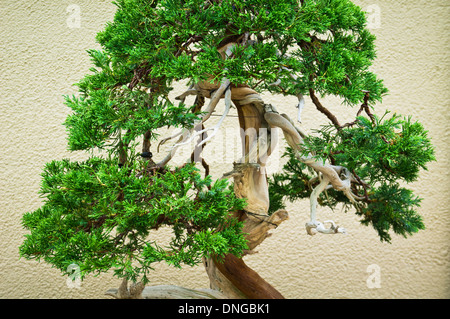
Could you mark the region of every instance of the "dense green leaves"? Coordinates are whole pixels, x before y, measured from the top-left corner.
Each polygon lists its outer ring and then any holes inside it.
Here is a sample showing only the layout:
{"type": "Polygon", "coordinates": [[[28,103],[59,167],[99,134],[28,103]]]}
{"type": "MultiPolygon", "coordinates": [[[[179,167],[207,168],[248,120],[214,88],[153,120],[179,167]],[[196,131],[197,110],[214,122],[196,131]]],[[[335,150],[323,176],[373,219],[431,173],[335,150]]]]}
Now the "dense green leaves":
{"type": "Polygon", "coordinates": [[[404,188],[395,182],[391,183],[384,182],[378,187],[374,187],[370,194],[370,200],[366,205],[361,207],[357,214],[363,217],[360,222],[365,225],[371,224],[377,232],[382,241],[390,241],[391,237],[389,233],[390,228],[395,233],[405,237],[425,228],[422,218],[416,210],[420,205],[421,199],[414,196],[412,191],[404,188]]]}
{"type": "MultiPolygon", "coordinates": [[[[433,147],[423,127],[420,123],[394,115],[386,119],[387,113],[382,119],[373,115],[373,120],[365,117],[358,117],[355,123],[349,127],[337,129],[333,126],[325,126],[314,135],[307,137],[304,144],[303,155],[312,155],[319,161],[327,160],[333,164],[345,167],[353,173],[360,181],[354,182],[353,191],[364,199],[355,205],[356,213],[364,218],[360,221],[365,225],[372,225],[378,233],[382,241],[390,241],[389,229],[404,236],[425,228],[421,219],[416,210],[420,203],[421,199],[415,196],[411,190],[401,187],[399,183],[408,183],[418,180],[420,169],[426,169],[429,162],[435,160],[433,147]]],[[[270,182],[270,191],[273,210],[284,207],[284,200],[292,201],[309,197],[315,184],[309,182],[314,175],[305,165],[298,161],[292,149],[288,149],[285,155],[289,158],[281,173],[275,174],[270,182]]],[[[340,192],[330,190],[320,195],[319,204],[333,208],[340,203],[349,208],[354,205],[340,192]]]]}
{"type": "Polygon", "coordinates": [[[316,136],[310,136],[305,140],[304,155],[312,153],[318,158],[329,159],[334,163],[345,167],[351,171],[357,171],[360,177],[374,182],[403,180],[407,182],[412,182],[416,180],[421,169],[426,169],[426,164],[434,159],[434,149],[422,125],[418,122],[412,122],[410,118],[401,118],[397,114],[385,119],[387,114],[380,119],[375,116],[373,121],[366,117],[358,117],[354,126],[338,130],[332,126],[323,127],[316,136]]]}
{"type": "Polygon", "coordinates": [[[46,165],[43,175],[41,191],[46,203],[36,211],[25,214],[23,218],[23,226],[32,232],[21,247],[21,254],[28,258],[43,259],[64,271],[72,262],[80,266],[82,274],[106,271],[113,267],[119,275],[134,279],[139,274],[144,275],[149,271],[154,262],[165,261],[178,267],[182,264],[193,265],[201,262],[201,258],[212,254],[220,256],[229,253],[239,255],[247,246],[241,230],[242,224],[228,217],[229,212],[241,209],[245,206],[245,202],[235,198],[233,191],[229,189],[226,181],[222,180],[212,183],[210,178],[202,179],[193,165],[173,170],[161,170],[152,174],[146,173],[146,163],[139,161],[132,166],[120,168],[114,161],[92,158],[86,162],[54,161],[46,165]],[[173,230],[173,236],[168,246],[163,246],[154,241],[150,230],[169,225],[173,230]]]}

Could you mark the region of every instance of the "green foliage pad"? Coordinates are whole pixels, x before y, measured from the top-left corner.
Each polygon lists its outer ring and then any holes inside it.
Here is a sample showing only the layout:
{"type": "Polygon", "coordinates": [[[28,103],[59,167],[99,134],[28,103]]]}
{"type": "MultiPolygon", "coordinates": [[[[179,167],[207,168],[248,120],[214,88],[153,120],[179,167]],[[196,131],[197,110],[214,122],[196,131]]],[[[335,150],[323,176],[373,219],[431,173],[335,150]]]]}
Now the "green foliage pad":
{"type": "MultiPolygon", "coordinates": [[[[395,233],[406,236],[425,228],[422,218],[416,210],[420,205],[421,199],[415,196],[412,191],[401,185],[418,180],[420,169],[426,169],[428,162],[435,160],[434,151],[426,132],[421,124],[395,115],[385,119],[389,114],[380,119],[373,115],[372,119],[361,116],[349,127],[337,129],[333,126],[326,126],[307,138],[303,147],[303,155],[313,154],[318,161],[327,160],[334,165],[342,166],[351,171],[355,179],[352,192],[362,198],[355,204],[351,203],[341,192],[330,190],[320,195],[319,204],[334,209],[339,204],[343,204],[345,208],[355,208],[357,215],[362,216],[361,223],[365,225],[372,225],[379,235],[382,241],[391,242],[391,237],[388,230],[392,229],[395,233]]],[[[288,160],[281,173],[275,174],[270,181],[271,211],[285,207],[285,200],[292,201],[309,197],[313,188],[317,182],[310,182],[316,174],[298,160],[290,147],[285,154],[288,160]]]]}
{"type": "Polygon", "coordinates": [[[212,183],[210,178],[203,179],[192,164],[176,169],[154,169],[149,171],[147,162],[135,161],[133,166],[119,167],[115,161],[92,158],[85,162],[54,161],[46,165],[43,175],[41,192],[47,201],[37,211],[23,215],[23,227],[31,231],[20,249],[21,254],[30,258],[42,259],[64,271],[73,263],[79,265],[82,273],[99,273],[114,268],[119,276],[135,280],[143,276],[144,280],[153,263],[163,261],[180,268],[181,264],[194,265],[201,262],[202,257],[231,253],[239,255],[247,246],[241,232],[242,224],[228,217],[229,212],[241,209],[245,206],[245,201],[236,198],[224,179],[212,183]],[[171,227],[173,236],[167,245],[162,246],[153,240],[151,231],[164,226],[171,227]]]}

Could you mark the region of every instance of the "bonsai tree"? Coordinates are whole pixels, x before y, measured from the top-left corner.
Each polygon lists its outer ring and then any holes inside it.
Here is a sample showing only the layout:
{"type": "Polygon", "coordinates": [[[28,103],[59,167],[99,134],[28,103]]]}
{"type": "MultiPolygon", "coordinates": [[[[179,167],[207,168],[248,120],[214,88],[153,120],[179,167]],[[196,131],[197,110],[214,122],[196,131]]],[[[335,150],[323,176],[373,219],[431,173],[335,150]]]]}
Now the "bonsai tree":
{"type": "MultiPolygon", "coordinates": [[[[123,279],[122,287],[109,292],[118,298],[141,297],[154,263],[164,261],[176,267],[204,264],[211,282],[211,291],[173,290],[186,297],[283,298],[279,292],[245,264],[243,257],[251,252],[287,217],[286,202],[307,198],[311,201],[310,220],[305,224],[308,234],[338,234],[346,231],[332,221],[319,222],[316,212],[318,205],[332,208],[343,205],[361,217],[361,224],[373,226],[382,241],[390,242],[392,232],[406,236],[425,228],[418,210],[421,199],[405,188],[434,157],[433,147],[422,125],[408,117],[390,113],[376,114],[374,107],[388,91],[370,68],[375,56],[374,37],[366,28],[365,12],[348,0],[288,0],[270,1],[248,0],[117,0],[115,18],[96,36],[102,50],[88,50],[94,66],[78,84],[79,95],[65,97],[65,104],[73,110],[65,122],[70,151],[87,151],[90,157],[84,161],[60,160],[47,163],[42,174],[41,194],[45,200],[42,207],[23,216],[23,227],[30,231],[20,248],[21,257],[46,261],[69,275],[73,264],[78,265],[81,277],[113,270],[115,275],[123,279]],[[200,153],[212,143],[231,107],[236,107],[241,130],[243,155],[222,177],[215,180],[209,175],[209,165],[200,153]],[[277,131],[282,132],[288,146],[285,152],[286,164],[278,173],[268,177],[265,167],[275,145],[277,131]],[[294,106],[266,104],[261,96],[262,92],[298,97],[298,116],[294,120],[279,110],[294,106]],[[308,136],[300,127],[301,112],[306,100],[316,108],[324,124],[308,136]],[[323,104],[324,96],[339,97],[342,108],[355,107],[355,119],[345,124],[323,104]],[[192,154],[181,166],[170,162],[182,145],[192,145],[192,154]],[[174,85],[182,80],[188,82],[186,91],[175,99],[168,97],[174,85]],[[172,236],[165,245],[157,241],[156,230],[170,227],[172,236]],[[222,100],[226,107],[215,125],[207,123],[222,100]],[[173,143],[168,154],[158,150],[163,143],[173,143]],[[160,135],[167,128],[178,128],[178,134],[160,135]]],[[[158,291],[159,297],[168,291],[158,291]]]]}

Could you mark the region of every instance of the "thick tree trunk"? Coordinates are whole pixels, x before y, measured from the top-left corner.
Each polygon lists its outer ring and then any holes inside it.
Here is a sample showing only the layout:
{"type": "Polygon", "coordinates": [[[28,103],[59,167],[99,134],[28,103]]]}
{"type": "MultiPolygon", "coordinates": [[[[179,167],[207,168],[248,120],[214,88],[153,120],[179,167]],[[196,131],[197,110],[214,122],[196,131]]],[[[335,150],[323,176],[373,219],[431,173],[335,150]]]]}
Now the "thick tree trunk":
{"type": "MultiPolygon", "coordinates": [[[[203,261],[210,280],[210,288],[218,291],[229,298],[238,299],[244,298],[247,299],[282,299],[283,295],[273,287],[260,276],[256,272],[246,265],[242,258],[238,258],[230,254],[221,260],[211,259],[203,261]]],[[[248,240],[249,250],[245,253],[254,253],[253,249],[266,238],[271,235],[267,232],[288,218],[287,212],[283,210],[279,210],[268,218],[258,220],[248,219],[245,224],[244,231],[249,231],[248,240]]]]}
{"type": "MultiPolygon", "coordinates": [[[[244,253],[254,253],[254,248],[270,235],[269,231],[288,218],[288,214],[284,209],[267,216],[269,205],[268,186],[265,165],[272,148],[272,138],[270,128],[264,117],[265,111],[264,104],[255,91],[244,87],[232,89],[232,99],[237,108],[242,135],[243,157],[240,163],[234,163],[234,170],[230,173],[234,178],[234,187],[237,197],[246,198],[247,204],[245,211],[239,212],[237,217],[244,221],[244,231],[247,235],[249,250],[244,253]],[[250,103],[242,103],[247,99],[250,103]]],[[[229,298],[272,299],[278,299],[283,298],[282,294],[275,289],[253,270],[246,265],[242,258],[238,258],[232,255],[227,255],[222,261],[213,259],[206,260],[204,264],[210,279],[212,289],[218,290],[229,298]]]]}

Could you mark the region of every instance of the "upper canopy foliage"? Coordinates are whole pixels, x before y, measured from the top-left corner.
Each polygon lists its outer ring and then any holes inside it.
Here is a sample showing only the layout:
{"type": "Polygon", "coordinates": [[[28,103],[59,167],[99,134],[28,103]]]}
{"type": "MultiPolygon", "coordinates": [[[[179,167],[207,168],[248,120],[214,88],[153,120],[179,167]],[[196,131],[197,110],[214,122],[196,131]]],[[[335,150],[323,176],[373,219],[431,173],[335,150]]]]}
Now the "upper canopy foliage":
{"type": "Polygon", "coordinates": [[[66,122],[69,132],[69,145],[72,150],[103,146],[105,142],[122,130],[127,130],[124,140],[132,140],[149,130],[153,132],[156,128],[171,125],[190,125],[194,119],[189,107],[175,107],[167,97],[174,80],[188,79],[195,82],[202,80],[220,80],[225,77],[235,84],[246,84],[259,91],[297,95],[307,93],[311,90],[324,95],[337,95],[351,105],[362,103],[366,91],[370,91],[369,104],[378,101],[386,91],[382,83],[369,69],[375,55],[374,38],[365,27],[365,16],[361,9],[348,0],[328,0],[304,1],[302,5],[296,0],[270,1],[248,0],[232,0],[210,1],[201,0],[175,1],[120,0],[116,2],[118,9],[114,19],[97,38],[103,49],[88,51],[96,68],[78,84],[82,95],[78,97],[67,97],[67,103],[75,112],[66,122]],[[233,48],[233,55],[228,59],[223,59],[218,51],[224,44],[238,40],[243,44],[233,48]],[[278,79],[280,84],[273,85],[278,79]]]}

